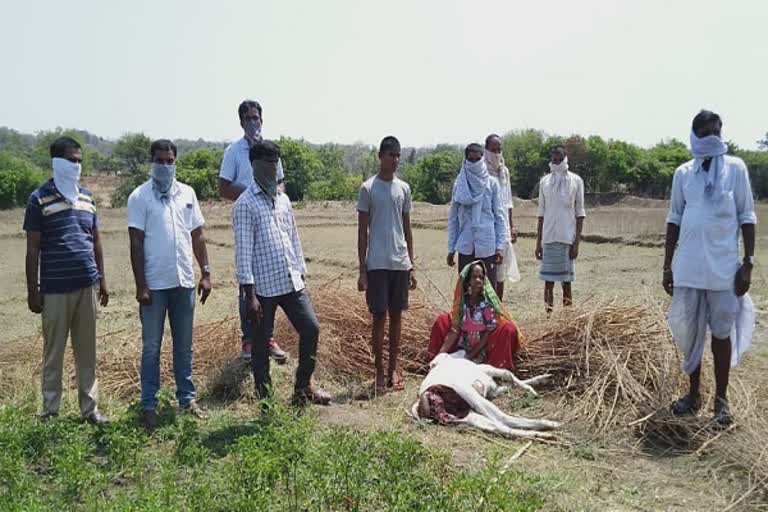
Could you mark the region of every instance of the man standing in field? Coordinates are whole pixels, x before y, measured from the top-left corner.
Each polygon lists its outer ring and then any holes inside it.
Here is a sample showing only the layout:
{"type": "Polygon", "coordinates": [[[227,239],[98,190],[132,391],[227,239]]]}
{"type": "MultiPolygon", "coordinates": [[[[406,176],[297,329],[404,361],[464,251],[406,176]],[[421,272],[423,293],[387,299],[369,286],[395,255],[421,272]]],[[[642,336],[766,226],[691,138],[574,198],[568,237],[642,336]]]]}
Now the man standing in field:
{"type": "Polygon", "coordinates": [[[381,141],[379,150],[380,172],[361,185],[358,200],[358,245],[359,267],[358,291],[365,291],[368,308],[373,317],[372,337],[375,365],[374,395],[381,395],[390,390],[403,390],[402,378],[397,370],[401,329],[402,312],[408,308],[409,290],[415,289],[417,285],[413,263],[413,241],[410,219],[412,200],[409,185],[395,176],[400,158],[401,149],[399,141],[394,136],[387,136],[381,141]],[[389,361],[385,380],[383,356],[383,344],[387,314],[389,314],[389,361]]]}
{"type": "MultiPolygon", "coordinates": [[[[227,147],[224,153],[219,176],[219,193],[221,197],[233,201],[237,200],[241,193],[253,183],[253,173],[249,156],[249,150],[253,144],[262,140],[262,127],[263,121],[261,104],[252,100],[245,100],[238,106],[238,114],[241,126],[244,132],[244,136],[227,147]]],[[[244,292],[241,287],[239,291],[239,312],[242,336],[241,341],[241,355],[244,362],[250,362],[253,337],[251,326],[246,317],[246,304],[244,292]]],[[[287,362],[288,354],[276,343],[273,331],[270,335],[269,351],[271,356],[279,365],[287,362]]],[[[278,159],[277,168],[277,180],[281,187],[284,177],[282,163],[278,159]]]]}
{"type": "Polygon", "coordinates": [[[551,150],[550,172],[540,180],[539,188],[538,218],[535,257],[541,261],[539,277],[545,282],[545,305],[548,315],[553,310],[554,298],[554,282],[562,282],[563,306],[572,305],[572,293],[571,284],[575,278],[574,261],[578,256],[583,223],[585,216],[583,179],[569,170],[566,152],[564,146],[556,146],[551,150]]]}
{"type": "Polygon", "coordinates": [[[26,269],[29,308],[33,313],[42,314],[43,348],[42,381],[43,408],[39,418],[44,422],[58,416],[62,393],[63,361],[67,338],[70,332],[78,384],[78,398],[82,418],[90,423],[102,424],[108,421],[97,409],[96,356],[96,337],[97,295],[101,306],[107,307],[109,296],[104,270],[103,254],[98,227],[98,221],[93,195],[80,185],[82,150],[78,142],[68,137],[60,137],[49,147],[52,160],[53,177],[30,195],[25,213],[24,228],[27,234],[26,269]]]}
{"type": "Polygon", "coordinates": [[[170,140],[160,139],[151,144],[151,178],[132,192],[128,199],[127,212],[129,230],[131,263],[136,285],[136,298],[139,304],[142,327],[141,388],[141,403],[143,411],[143,424],[148,431],[154,430],[158,424],[156,409],[158,402],[156,395],[160,385],[160,353],[166,315],[168,315],[173,341],[173,368],[177,391],[176,396],[181,410],[200,418],[205,417],[205,413],[195,400],[195,388],[192,377],[193,329],[195,302],[195,279],[193,252],[201,270],[201,278],[196,288],[203,305],[211,292],[210,272],[203,230],[204,221],[194,190],[175,179],[177,148],[170,140]]]}
{"type": "Polygon", "coordinates": [[[514,227],[512,216],[513,205],[509,170],[506,166],[503,158],[501,138],[496,134],[490,134],[485,141],[484,158],[489,174],[499,181],[500,201],[504,214],[504,218],[507,222],[506,227],[509,241],[505,245],[502,264],[497,267],[495,288],[499,300],[503,301],[505,280],[509,280],[514,282],[520,279],[516,258],[512,245],[517,241],[517,232],[514,227]]]}
{"type": "Polygon", "coordinates": [[[253,335],[253,356],[251,361],[257,396],[263,399],[271,396],[270,357],[270,336],[273,331],[276,308],[280,306],[299,335],[299,356],[292,402],[297,405],[312,403],[326,405],[330,403],[330,395],[312,386],[311,378],[314,371],[319,333],[319,325],[305,285],[306,266],[290,200],[278,187],[277,172],[280,154],[280,148],[269,140],[254,143],[249,151],[254,181],[239,197],[233,207],[233,224],[235,232],[236,264],[238,281],[244,292],[246,304],[246,318],[251,324],[253,335]]]}
{"type": "Polygon", "coordinates": [[[747,168],[741,159],[726,154],[728,148],[721,138],[722,121],[718,115],[709,111],[701,111],[693,120],[690,140],[693,159],[675,170],[667,228],[663,274],[663,285],[666,292],[673,297],[669,313],[669,323],[676,343],[684,354],[683,370],[690,376],[690,391],[671,406],[676,415],[695,414],[700,407],[700,384],[701,360],[705,346],[707,325],[710,329],[716,386],[714,405],[714,420],[724,427],[732,422],[727,396],[730,366],[735,366],[751,344],[755,318],[753,305],[748,293],[754,261],[756,215],[747,168]],[[744,258],[739,262],[739,230],[743,238],[744,258]]]}
{"type": "Polygon", "coordinates": [[[482,260],[486,267],[488,280],[495,284],[497,280],[496,274],[497,266],[502,263],[505,247],[509,240],[504,208],[501,201],[498,180],[491,178],[483,157],[483,147],[473,142],[465,148],[465,158],[458,176],[453,185],[448,224],[448,248],[447,265],[455,266],[455,252],[459,252],[459,273],[468,264],[476,260],[482,260]]]}

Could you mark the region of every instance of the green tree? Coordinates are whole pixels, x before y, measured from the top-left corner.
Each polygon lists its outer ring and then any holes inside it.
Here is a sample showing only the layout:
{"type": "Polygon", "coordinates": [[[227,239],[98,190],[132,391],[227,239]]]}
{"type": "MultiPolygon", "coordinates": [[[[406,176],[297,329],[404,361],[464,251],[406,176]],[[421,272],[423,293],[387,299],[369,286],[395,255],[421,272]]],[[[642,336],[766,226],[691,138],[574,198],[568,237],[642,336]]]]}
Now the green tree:
{"type": "Polygon", "coordinates": [[[0,209],[26,206],[29,195],[48,178],[48,174],[44,172],[28,159],[15,155],[8,151],[0,151],[0,209]]]}
{"type": "Polygon", "coordinates": [[[345,171],[346,167],[344,163],[344,151],[342,147],[336,144],[325,144],[317,149],[316,153],[322,164],[322,168],[315,179],[328,179],[333,172],[338,171],[345,171]]]}
{"type": "Polygon", "coordinates": [[[412,188],[417,187],[414,194],[426,201],[435,204],[447,204],[451,198],[453,183],[460,169],[463,153],[454,146],[449,149],[443,148],[421,158],[416,165],[418,176],[416,183],[411,184],[412,188]]]}
{"type": "Polygon", "coordinates": [[[192,169],[219,169],[223,158],[223,150],[217,149],[200,149],[181,154],[177,159],[177,165],[179,168],[192,169]]]}
{"type": "Polygon", "coordinates": [[[761,140],[757,141],[759,149],[764,150],[768,150],[768,133],[767,131],[765,135],[761,140]]]}
{"type": "Polygon", "coordinates": [[[420,167],[409,162],[401,164],[398,170],[401,179],[407,183],[411,187],[412,199],[415,201],[425,201],[426,199],[424,193],[424,187],[422,180],[423,175],[420,167]]]}
{"type": "Polygon", "coordinates": [[[281,149],[281,155],[285,176],[285,182],[286,192],[291,200],[303,200],[310,184],[321,173],[323,166],[322,162],[310,145],[306,141],[282,137],[277,142],[281,149]]]}
{"type": "Polygon", "coordinates": [[[545,145],[545,138],[543,132],[530,129],[522,131],[510,132],[503,137],[502,145],[504,157],[511,174],[513,188],[517,191],[517,195],[522,198],[530,198],[540,179],[546,171],[550,148],[545,145]]]}
{"type": "Polygon", "coordinates": [[[132,134],[125,134],[118,140],[113,150],[113,156],[122,162],[123,166],[129,173],[134,174],[141,171],[142,167],[150,163],[151,159],[150,146],[152,141],[144,133],[136,133],[132,134]]]}

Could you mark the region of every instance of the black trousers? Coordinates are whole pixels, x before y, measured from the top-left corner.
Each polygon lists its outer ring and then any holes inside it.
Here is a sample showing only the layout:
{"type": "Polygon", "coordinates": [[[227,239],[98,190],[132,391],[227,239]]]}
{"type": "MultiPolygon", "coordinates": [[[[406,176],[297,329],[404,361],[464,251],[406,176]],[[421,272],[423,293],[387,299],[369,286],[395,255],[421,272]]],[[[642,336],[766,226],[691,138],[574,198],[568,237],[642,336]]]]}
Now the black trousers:
{"type": "Polygon", "coordinates": [[[283,310],[288,319],[299,335],[299,350],[298,367],[296,373],[295,389],[299,390],[308,387],[315,368],[316,356],[319,334],[319,324],[308,295],[306,289],[275,297],[265,297],[257,296],[262,308],[262,320],[253,324],[252,366],[257,396],[261,398],[267,398],[271,393],[270,358],[269,342],[274,331],[274,324],[275,314],[278,306],[283,310]]]}

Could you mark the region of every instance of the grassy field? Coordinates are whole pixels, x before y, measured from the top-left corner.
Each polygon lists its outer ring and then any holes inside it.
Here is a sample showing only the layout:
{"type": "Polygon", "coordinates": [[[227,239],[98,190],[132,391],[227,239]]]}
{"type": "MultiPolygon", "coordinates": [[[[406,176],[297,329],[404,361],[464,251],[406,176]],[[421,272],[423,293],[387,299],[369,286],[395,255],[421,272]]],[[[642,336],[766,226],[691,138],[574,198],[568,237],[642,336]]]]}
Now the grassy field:
{"type": "MultiPolygon", "coordinates": [[[[65,408],[71,415],[51,425],[37,425],[32,418],[39,401],[37,364],[41,353],[40,320],[27,310],[23,268],[25,242],[21,228],[23,210],[0,211],[0,275],[6,275],[6,295],[0,299],[7,320],[0,334],[0,467],[0,509],[167,510],[262,510],[334,510],[721,510],[746,491],[740,473],[716,468],[716,460],[705,455],[659,456],[630,450],[626,439],[585,437],[582,425],[568,425],[562,444],[536,444],[498,478],[499,469],[524,443],[491,438],[464,431],[415,424],[404,415],[418,384],[409,381],[406,391],[375,401],[333,405],[298,419],[280,409],[271,417],[260,417],[252,400],[223,404],[201,397],[213,414],[210,420],[200,424],[175,416],[165,394],[165,426],[151,439],[136,429],[136,405],[105,397],[104,407],[118,422],[104,430],[89,429],[74,422],[76,392],[66,392],[65,408]]],[[[663,306],[667,303],[660,284],[666,204],[657,201],[627,200],[614,205],[590,208],[585,226],[585,239],[577,265],[576,302],[616,297],[627,300],[649,297],[663,306]]],[[[352,300],[363,300],[354,287],[356,272],[356,215],[353,204],[308,204],[296,212],[309,269],[309,290],[337,278],[352,300]]],[[[138,336],[139,322],[129,258],[124,209],[101,209],[100,216],[111,297],[109,306],[100,310],[99,334],[106,335],[99,350],[105,353],[122,349],[108,334],[138,336]]],[[[207,323],[237,314],[233,243],[228,204],[212,203],[204,206],[214,287],[209,303],[196,309],[196,323],[207,323]]],[[[419,285],[440,308],[452,291],[455,271],[445,266],[447,207],[417,204],[413,215],[419,285]]],[[[504,300],[521,326],[542,319],[542,283],[537,279],[532,234],[535,225],[536,205],[520,200],[514,214],[522,236],[515,248],[523,280],[509,289],[504,300]]],[[[751,290],[759,312],[755,351],[733,374],[751,387],[768,391],[768,352],[761,344],[768,307],[765,272],[757,265],[751,290]]],[[[505,399],[503,408],[534,416],[563,417],[553,396],[537,400],[505,399]]],[[[291,365],[275,369],[279,401],[285,401],[292,376],[291,365]]],[[[758,260],[768,246],[768,236],[758,237],[758,260]]],[[[768,206],[759,206],[760,222],[768,220],[768,206]]],[[[759,504],[744,501],[735,509],[760,508],[759,504]]],[[[220,348],[234,355],[240,348],[234,344],[220,348]]]]}

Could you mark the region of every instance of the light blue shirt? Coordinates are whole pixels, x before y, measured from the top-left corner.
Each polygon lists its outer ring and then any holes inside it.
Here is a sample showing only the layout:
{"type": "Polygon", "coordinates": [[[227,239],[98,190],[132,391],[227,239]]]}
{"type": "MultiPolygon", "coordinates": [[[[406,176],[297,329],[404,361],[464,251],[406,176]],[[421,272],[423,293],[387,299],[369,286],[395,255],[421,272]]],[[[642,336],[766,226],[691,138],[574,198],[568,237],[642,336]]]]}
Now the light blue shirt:
{"type": "Polygon", "coordinates": [[[670,209],[667,222],[680,226],[680,234],[672,268],[675,287],[684,287],[716,291],[731,290],[734,286],[735,275],[739,267],[739,227],[744,224],[756,224],[757,220],[754,208],[754,203],[746,165],[740,158],[726,155],[722,171],[723,197],[718,203],[705,196],[706,172],[700,167],[694,167],[694,160],[687,162],[676,169],[673,180],[670,209]]]}
{"type": "MultiPolygon", "coordinates": [[[[244,137],[226,147],[223,157],[219,177],[224,179],[238,186],[243,190],[247,189],[254,181],[252,168],[249,156],[250,147],[247,141],[244,137]]],[[[284,179],[284,173],[281,160],[278,160],[277,176],[277,180],[280,181],[284,179]]]]}
{"type": "Polygon", "coordinates": [[[487,189],[482,198],[480,219],[476,226],[472,222],[472,207],[458,204],[452,199],[449,212],[448,229],[448,250],[451,254],[457,251],[461,254],[470,255],[474,254],[475,258],[484,258],[494,255],[497,250],[503,251],[508,239],[505,217],[507,213],[504,209],[500,197],[499,182],[491,176],[488,180],[487,189]]]}

